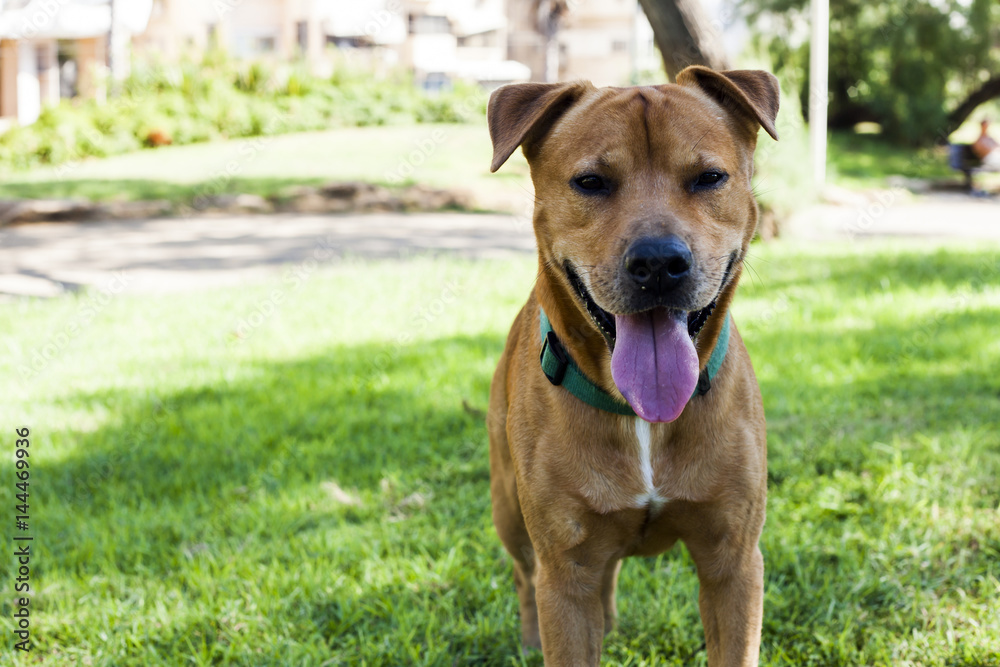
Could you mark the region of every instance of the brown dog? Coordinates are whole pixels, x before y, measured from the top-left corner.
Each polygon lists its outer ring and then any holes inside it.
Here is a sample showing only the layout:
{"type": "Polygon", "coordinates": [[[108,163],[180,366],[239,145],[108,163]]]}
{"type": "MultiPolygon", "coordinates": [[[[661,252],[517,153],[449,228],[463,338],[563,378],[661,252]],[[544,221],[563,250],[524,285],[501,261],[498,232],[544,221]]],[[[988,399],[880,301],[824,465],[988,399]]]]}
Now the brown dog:
{"type": "Polygon", "coordinates": [[[513,325],[492,383],[489,418],[493,519],[500,538],[513,558],[524,645],[542,648],[547,665],[598,665],[603,637],[615,624],[615,587],[622,557],[657,554],[683,539],[696,563],[700,586],[700,605],[710,665],[757,665],[762,617],[763,564],[758,542],[765,516],[766,478],[765,420],[759,390],[749,357],[727,313],[757,221],[757,206],[750,186],[758,127],[774,137],[779,90],[774,76],[760,71],[717,71],[691,66],[678,76],[677,85],[598,89],[585,82],[507,85],[494,92],[489,103],[489,126],[494,148],[493,172],[521,145],[535,186],[534,226],[540,255],[537,283],[513,325]]]}

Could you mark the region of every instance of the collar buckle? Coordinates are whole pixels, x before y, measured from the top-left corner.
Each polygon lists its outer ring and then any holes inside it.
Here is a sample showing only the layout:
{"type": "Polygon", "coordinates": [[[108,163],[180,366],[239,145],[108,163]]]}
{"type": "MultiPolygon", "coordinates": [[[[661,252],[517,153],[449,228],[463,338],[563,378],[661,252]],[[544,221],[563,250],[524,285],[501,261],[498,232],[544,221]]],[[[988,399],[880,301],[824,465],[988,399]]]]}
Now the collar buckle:
{"type": "Polygon", "coordinates": [[[708,367],[700,372],[695,392],[695,396],[702,396],[708,393],[711,388],[711,378],[708,367]]]}
{"type": "Polygon", "coordinates": [[[569,365],[569,358],[552,329],[549,329],[544,339],[540,355],[540,362],[543,372],[552,385],[557,386],[561,385],[569,365]]]}

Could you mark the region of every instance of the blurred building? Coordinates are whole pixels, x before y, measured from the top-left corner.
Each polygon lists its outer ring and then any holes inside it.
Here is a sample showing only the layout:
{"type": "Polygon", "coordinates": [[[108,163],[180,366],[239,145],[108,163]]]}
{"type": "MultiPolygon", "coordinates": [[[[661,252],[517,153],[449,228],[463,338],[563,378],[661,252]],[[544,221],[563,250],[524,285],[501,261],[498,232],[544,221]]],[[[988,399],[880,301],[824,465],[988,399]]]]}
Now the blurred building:
{"type": "Polygon", "coordinates": [[[359,0],[326,23],[333,42],[342,48],[370,52],[369,59],[394,61],[414,71],[426,86],[455,76],[490,83],[530,80],[588,78],[601,85],[627,84],[635,71],[658,70],[662,65],[654,46],[652,29],[635,0],[359,0]],[[543,23],[549,6],[562,7],[553,49],[546,37],[543,23]]]}
{"type": "Polygon", "coordinates": [[[621,85],[629,83],[641,73],[661,70],[662,62],[656,49],[652,29],[636,0],[572,0],[562,3],[566,10],[561,13],[555,38],[557,48],[552,52],[546,50],[546,40],[540,25],[546,11],[554,4],[553,0],[508,0],[508,14],[516,28],[511,34],[510,45],[511,56],[529,65],[535,80],[557,79],[561,80],[588,79],[599,85],[621,85]],[[557,62],[549,64],[548,59],[553,57],[557,62]],[[546,74],[550,66],[554,76],[546,74]],[[536,7],[542,11],[530,11],[536,7]]]}
{"type": "Polygon", "coordinates": [[[110,54],[121,64],[131,55],[170,61],[217,45],[238,58],[288,60],[301,57],[322,74],[344,59],[372,69],[403,68],[413,72],[418,82],[427,89],[443,88],[459,78],[491,87],[514,81],[587,78],[601,85],[626,85],[637,71],[660,69],[651,29],[635,0],[116,0],[116,39],[112,55],[108,51],[111,17],[110,0],[0,0],[0,121],[34,122],[45,104],[78,95],[100,95],[110,54]],[[544,19],[552,8],[560,10],[556,31],[547,39],[544,19]]]}
{"type": "MultiPolygon", "coordinates": [[[[132,41],[135,53],[173,59],[190,50],[201,50],[214,43],[238,57],[288,59],[302,56],[320,72],[332,66],[334,46],[338,55],[373,69],[399,67],[412,71],[425,88],[438,88],[458,78],[490,86],[515,81],[546,79],[546,41],[537,18],[546,0],[211,0],[155,0],[148,29],[132,41]]],[[[634,71],[660,68],[650,27],[635,0],[570,0],[561,2],[567,9],[557,31],[556,68],[558,78],[589,78],[600,84],[626,84],[634,71]]]]}
{"type": "Polygon", "coordinates": [[[212,0],[156,0],[147,31],[132,42],[135,53],[173,59],[190,50],[201,50],[214,43],[239,58],[272,58],[280,60],[302,57],[320,72],[332,65],[334,48],[343,56],[371,67],[401,67],[414,72],[418,80],[428,88],[439,87],[456,78],[491,84],[529,79],[530,72],[524,65],[507,59],[506,0],[212,0]]]}
{"type": "MultiPolygon", "coordinates": [[[[108,37],[111,26],[111,8],[109,0],[0,0],[0,129],[15,121],[25,125],[34,122],[45,105],[57,102],[63,98],[100,95],[108,58],[108,37]]],[[[145,29],[153,0],[119,0],[116,15],[116,52],[124,62],[130,36],[145,29]]]]}
{"type": "Polygon", "coordinates": [[[507,57],[508,20],[506,14],[507,0],[362,0],[328,17],[325,26],[331,42],[342,50],[366,54],[369,61],[401,66],[414,72],[417,79],[428,89],[446,86],[453,79],[471,80],[489,86],[530,79],[530,69],[523,64],[507,57]]]}
{"type": "Polygon", "coordinates": [[[343,48],[368,53],[367,60],[394,62],[413,70],[428,87],[455,76],[493,84],[524,80],[545,81],[547,77],[548,58],[555,58],[553,79],[586,78],[603,85],[628,83],[634,71],[657,70],[662,66],[654,44],[652,31],[636,0],[571,0],[559,3],[542,0],[361,0],[341,9],[339,16],[330,17],[326,25],[333,42],[343,48]],[[543,23],[548,5],[560,4],[564,9],[555,34],[556,48],[549,51],[543,23]]]}
{"type": "Polygon", "coordinates": [[[321,12],[332,9],[334,4],[342,4],[347,0],[154,0],[148,29],[133,40],[133,51],[136,55],[174,60],[186,53],[203,51],[213,44],[240,58],[272,58],[286,60],[301,56],[314,60],[322,57],[325,46],[325,38],[321,26],[321,12]]]}
{"type": "Polygon", "coordinates": [[[556,37],[559,45],[558,76],[560,80],[587,79],[598,85],[627,85],[637,73],[662,69],[662,61],[656,49],[652,29],[636,0],[575,0],[566,14],[556,37]]]}

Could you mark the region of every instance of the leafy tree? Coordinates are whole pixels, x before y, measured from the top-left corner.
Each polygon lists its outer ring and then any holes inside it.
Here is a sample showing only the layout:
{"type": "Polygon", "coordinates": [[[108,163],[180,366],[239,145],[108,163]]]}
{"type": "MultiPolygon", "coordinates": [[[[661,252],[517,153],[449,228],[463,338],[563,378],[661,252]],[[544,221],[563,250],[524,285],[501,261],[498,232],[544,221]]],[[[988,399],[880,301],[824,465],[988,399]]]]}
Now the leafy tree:
{"type": "MultiPolygon", "coordinates": [[[[922,145],[944,140],[983,102],[1000,95],[1000,4],[995,0],[899,0],[884,3],[865,0],[830,0],[829,126],[844,129],[864,120],[880,123],[885,137],[899,143],[922,145]]],[[[758,38],[769,51],[777,69],[799,84],[803,102],[808,97],[808,22],[809,0],[748,0],[750,23],[758,29],[758,38]]]]}

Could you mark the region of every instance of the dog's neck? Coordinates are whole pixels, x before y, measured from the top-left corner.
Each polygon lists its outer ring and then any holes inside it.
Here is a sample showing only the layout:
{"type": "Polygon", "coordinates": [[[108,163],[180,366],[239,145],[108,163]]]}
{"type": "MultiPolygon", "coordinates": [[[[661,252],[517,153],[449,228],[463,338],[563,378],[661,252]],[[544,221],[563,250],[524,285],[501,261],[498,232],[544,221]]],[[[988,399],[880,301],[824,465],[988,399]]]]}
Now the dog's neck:
{"type": "Polygon", "coordinates": [[[736,290],[742,271],[742,260],[733,266],[731,276],[722,291],[717,298],[715,308],[697,337],[696,344],[699,360],[699,368],[705,368],[717,342],[736,290]]]}
{"type": "Polygon", "coordinates": [[[611,357],[606,340],[597,328],[577,296],[568,283],[567,276],[559,265],[541,258],[535,292],[538,303],[545,311],[563,347],[585,375],[600,388],[611,395],[616,395],[617,391],[611,373],[611,357]]]}

